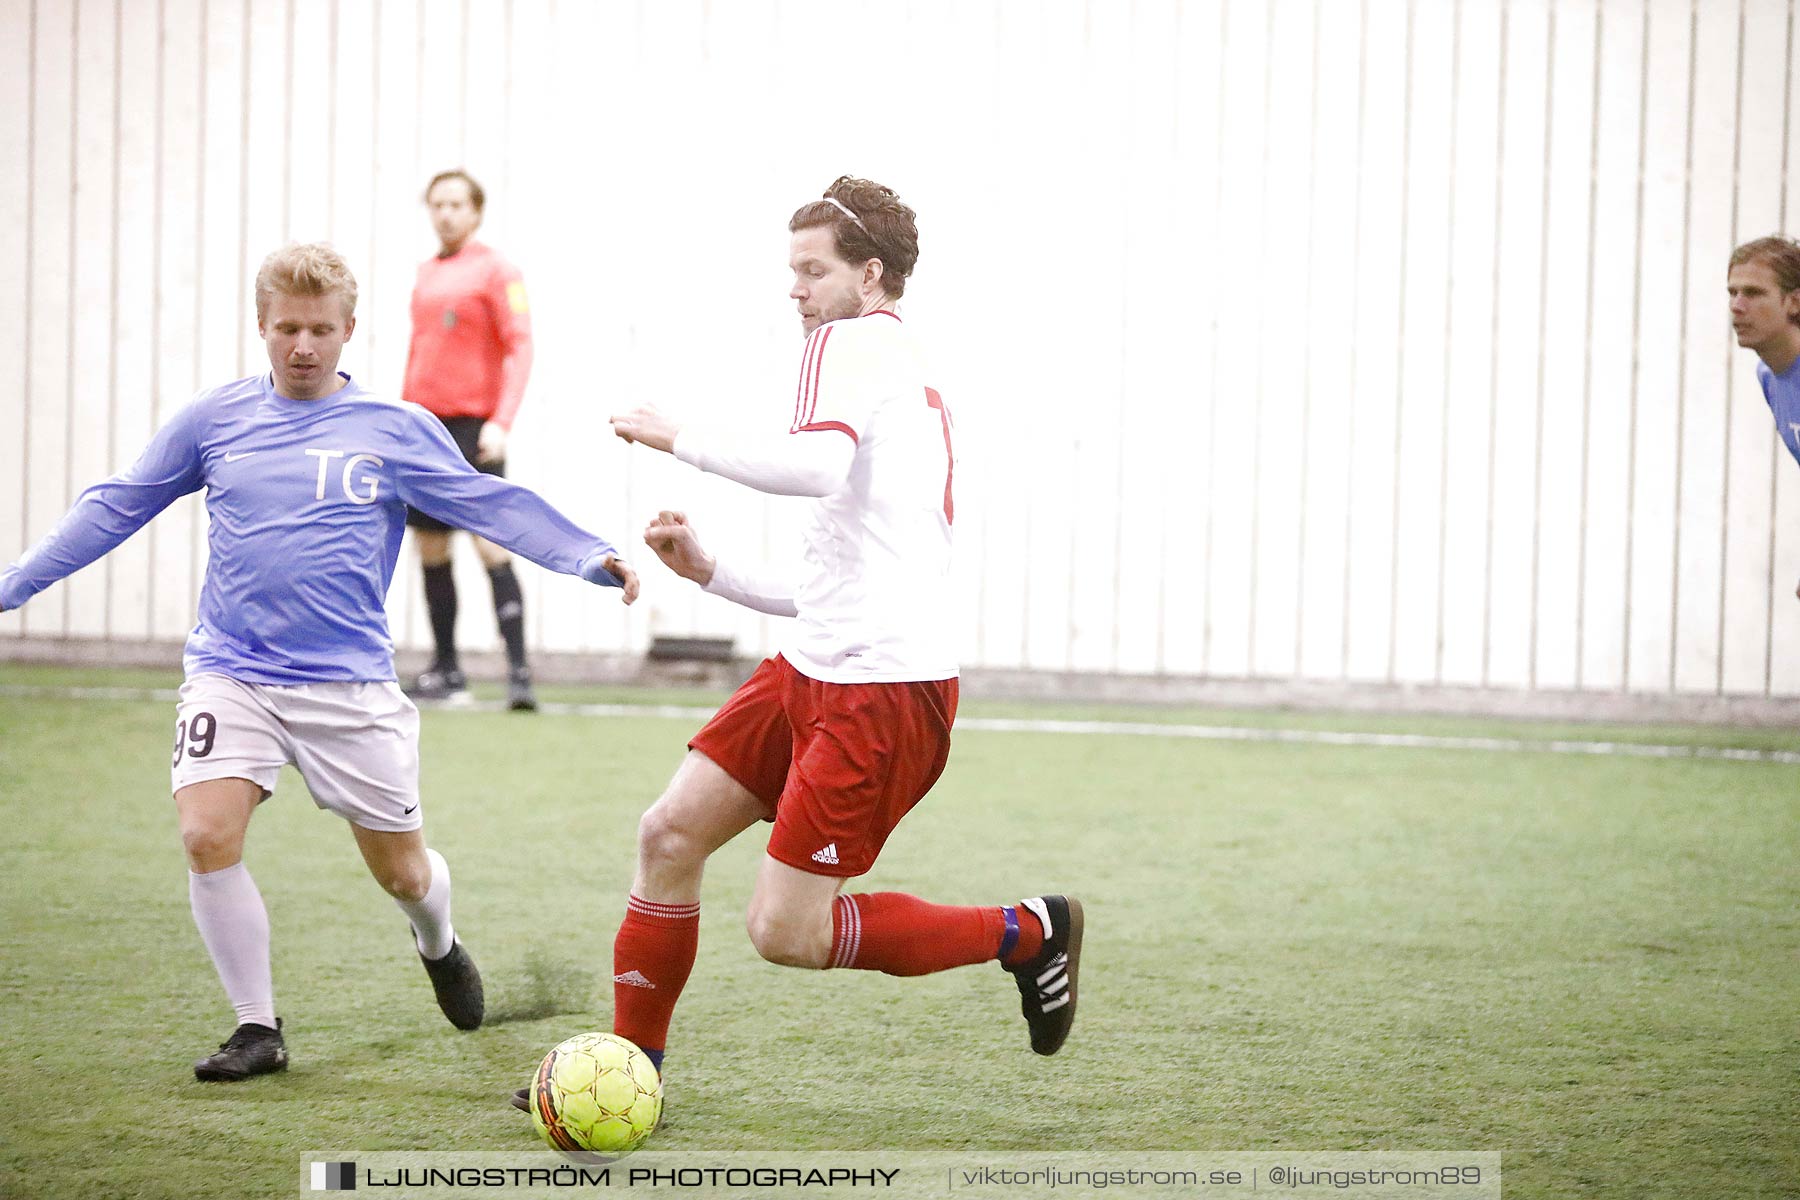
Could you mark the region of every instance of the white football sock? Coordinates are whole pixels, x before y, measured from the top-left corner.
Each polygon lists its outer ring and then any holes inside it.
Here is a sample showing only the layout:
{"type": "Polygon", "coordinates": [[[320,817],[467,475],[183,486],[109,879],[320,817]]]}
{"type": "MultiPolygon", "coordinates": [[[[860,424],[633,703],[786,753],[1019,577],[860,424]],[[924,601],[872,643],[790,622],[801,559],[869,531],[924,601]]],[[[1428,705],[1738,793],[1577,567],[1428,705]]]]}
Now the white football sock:
{"type": "Polygon", "coordinates": [[[395,901],[412,923],[419,952],[427,959],[437,960],[449,953],[453,947],[455,938],[451,917],[451,880],[446,860],[437,850],[428,848],[425,852],[432,869],[431,884],[425,897],[417,901],[395,901]]]}
{"type": "Polygon", "coordinates": [[[189,872],[190,900],[193,917],[240,1024],[253,1023],[272,1028],[276,1027],[270,954],[270,925],[262,897],[245,865],[241,862],[227,868],[209,873],[189,872]]]}

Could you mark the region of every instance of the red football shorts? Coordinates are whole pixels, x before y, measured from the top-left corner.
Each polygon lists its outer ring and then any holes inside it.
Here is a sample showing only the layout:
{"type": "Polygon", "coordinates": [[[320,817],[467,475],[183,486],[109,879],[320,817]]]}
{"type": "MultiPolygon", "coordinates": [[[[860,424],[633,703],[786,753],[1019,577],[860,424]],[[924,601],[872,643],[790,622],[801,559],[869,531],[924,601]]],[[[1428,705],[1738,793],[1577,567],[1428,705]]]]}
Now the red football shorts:
{"type": "Polygon", "coordinates": [[[800,674],[780,655],[766,659],[689,743],[762,801],[774,826],[766,851],[782,863],[813,874],[846,878],[868,872],[896,824],[935,784],[946,764],[959,691],[958,680],[845,684],[821,682],[800,674]]]}

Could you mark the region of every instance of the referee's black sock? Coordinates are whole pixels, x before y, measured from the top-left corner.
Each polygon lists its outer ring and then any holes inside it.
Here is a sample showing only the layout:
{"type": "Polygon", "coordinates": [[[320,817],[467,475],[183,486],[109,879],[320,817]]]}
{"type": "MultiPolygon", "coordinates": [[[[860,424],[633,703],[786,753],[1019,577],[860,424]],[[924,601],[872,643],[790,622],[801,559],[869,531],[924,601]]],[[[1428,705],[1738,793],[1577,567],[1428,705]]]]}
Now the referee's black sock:
{"type": "Polygon", "coordinates": [[[431,626],[436,644],[435,668],[446,671],[456,670],[459,666],[454,631],[458,607],[457,593],[451,563],[423,566],[424,590],[431,626]]]}
{"type": "Polygon", "coordinates": [[[516,670],[526,666],[526,656],[522,591],[509,561],[489,570],[499,631],[504,641],[510,667],[516,670]]]}

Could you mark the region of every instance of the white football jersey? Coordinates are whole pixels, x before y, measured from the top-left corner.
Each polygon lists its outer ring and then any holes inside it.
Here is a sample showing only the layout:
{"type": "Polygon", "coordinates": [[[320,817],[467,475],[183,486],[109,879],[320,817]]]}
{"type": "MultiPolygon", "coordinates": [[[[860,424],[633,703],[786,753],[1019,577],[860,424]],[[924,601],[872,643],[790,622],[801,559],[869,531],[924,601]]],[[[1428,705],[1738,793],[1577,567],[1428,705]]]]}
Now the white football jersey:
{"type": "Polygon", "coordinates": [[[806,341],[790,434],[796,437],[849,437],[856,448],[845,485],[813,502],[805,534],[804,563],[795,591],[796,620],[781,653],[800,673],[825,682],[896,682],[946,679],[958,674],[950,574],[955,483],[952,415],[936,391],[926,386],[920,352],[898,316],[885,310],[823,324],[806,341]]]}

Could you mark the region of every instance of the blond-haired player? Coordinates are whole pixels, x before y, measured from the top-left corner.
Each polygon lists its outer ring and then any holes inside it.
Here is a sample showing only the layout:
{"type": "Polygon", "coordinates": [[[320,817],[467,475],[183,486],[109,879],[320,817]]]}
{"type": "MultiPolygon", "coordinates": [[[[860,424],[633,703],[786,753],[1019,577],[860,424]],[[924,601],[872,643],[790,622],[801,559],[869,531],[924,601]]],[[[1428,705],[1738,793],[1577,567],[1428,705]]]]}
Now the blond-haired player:
{"type": "Polygon", "coordinates": [[[284,1069],[289,1059],[274,1001],[268,916],[260,893],[242,859],[250,819],[289,762],[297,767],[316,803],[346,819],[370,872],[404,912],[443,1014],[460,1029],[479,1027],[485,1011],[481,977],[451,924],[451,880],[444,857],[423,842],[419,791],[418,712],[396,684],[385,606],[409,504],[479,532],[546,568],[623,588],[627,604],[637,595],[637,577],[605,540],[584,531],[532,493],[469,466],[438,420],[417,406],[380,398],[336,368],[355,327],[356,281],[341,257],[327,245],[286,246],[265,260],[255,282],[258,328],[267,346],[270,371],[204,391],[174,415],[131,467],[85,491],[59,525],[0,575],[0,610],[10,610],[110,551],[180,496],[206,489],[209,558],[196,625],[187,638],[170,776],[187,861],[192,914],[239,1022],[225,1044],[193,1067],[199,1080],[228,1081],[284,1069]]]}

